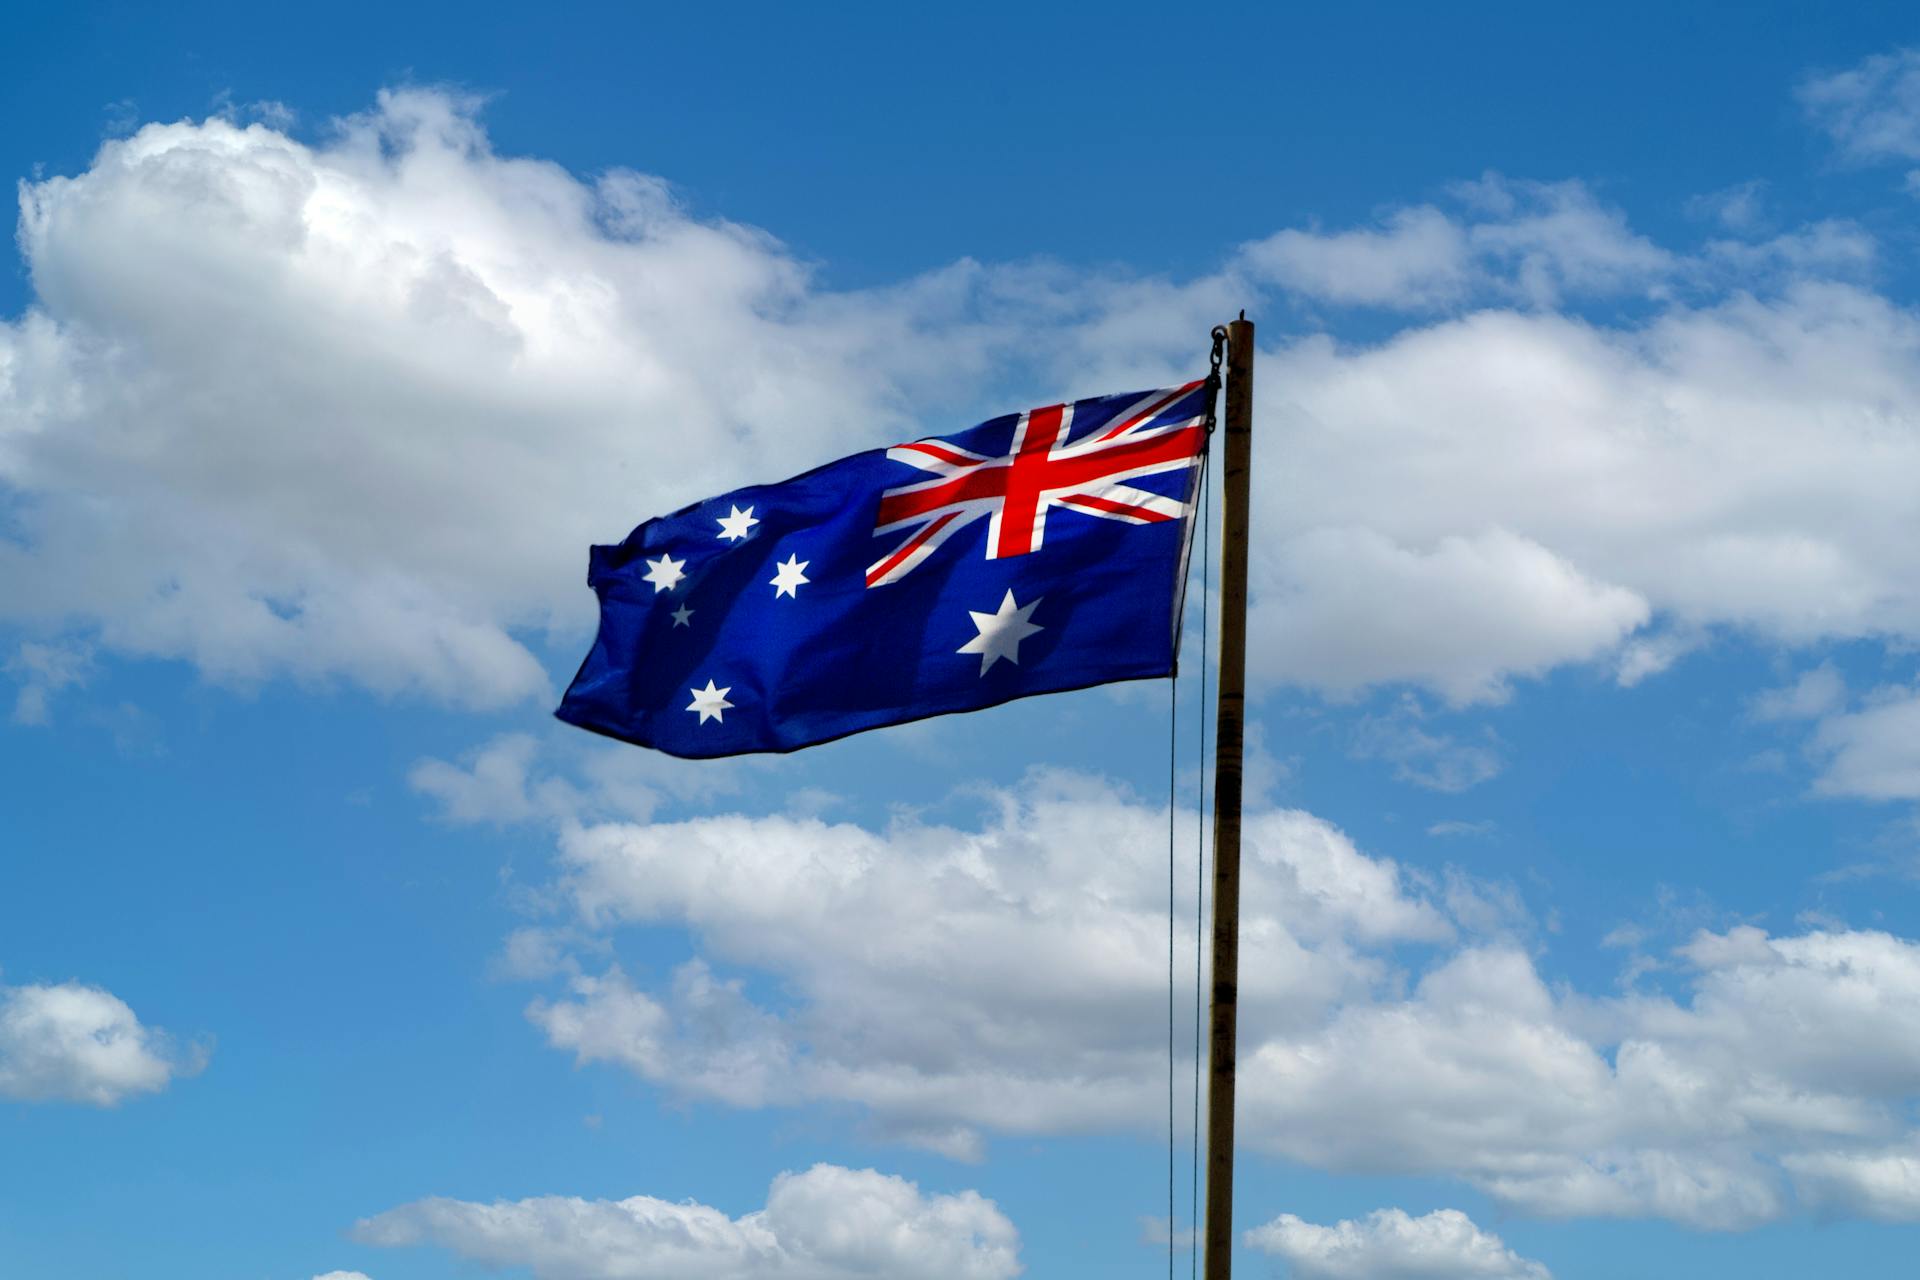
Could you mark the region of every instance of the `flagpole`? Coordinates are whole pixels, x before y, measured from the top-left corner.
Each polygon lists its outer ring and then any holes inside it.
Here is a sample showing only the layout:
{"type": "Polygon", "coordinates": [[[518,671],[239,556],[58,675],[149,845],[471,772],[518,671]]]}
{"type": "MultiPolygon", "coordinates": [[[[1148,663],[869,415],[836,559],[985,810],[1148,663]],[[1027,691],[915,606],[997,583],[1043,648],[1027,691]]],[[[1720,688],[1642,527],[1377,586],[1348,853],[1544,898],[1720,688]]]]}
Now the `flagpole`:
{"type": "Polygon", "coordinates": [[[1204,1237],[1205,1280],[1229,1280],[1231,1274],[1241,809],[1243,784],[1244,691],[1254,339],[1254,326],[1243,313],[1227,326],[1227,350],[1221,634],[1216,747],[1212,953],[1206,1207],[1204,1237]]]}

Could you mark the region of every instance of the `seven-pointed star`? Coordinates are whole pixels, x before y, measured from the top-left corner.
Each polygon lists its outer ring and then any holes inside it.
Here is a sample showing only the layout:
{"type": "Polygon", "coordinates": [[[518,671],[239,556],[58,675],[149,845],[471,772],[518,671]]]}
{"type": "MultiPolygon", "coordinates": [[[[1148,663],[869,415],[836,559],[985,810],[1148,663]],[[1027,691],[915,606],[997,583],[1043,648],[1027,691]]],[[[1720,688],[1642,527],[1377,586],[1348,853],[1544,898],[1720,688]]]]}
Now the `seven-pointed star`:
{"type": "Polygon", "coordinates": [[[690,627],[690,619],[694,611],[683,604],[680,608],[674,611],[671,615],[674,627],[690,627]]]}
{"type": "Polygon", "coordinates": [[[1014,595],[1009,588],[997,613],[968,612],[980,633],[955,652],[962,654],[981,654],[981,676],[985,675],[997,660],[1004,658],[1017,665],[1019,661],[1018,648],[1021,641],[1044,628],[1029,621],[1031,614],[1045,597],[1036,598],[1025,606],[1016,606],[1014,595]]]}
{"type": "Polygon", "coordinates": [[[686,562],[673,560],[670,555],[664,553],[658,561],[646,561],[649,570],[644,576],[644,580],[652,584],[657,594],[662,591],[671,590],[684,576],[683,569],[686,562]]]}
{"type": "Polygon", "coordinates": [[[730,692],[731,686],[717,688],[711,677],[704,689],[689,689],[694,699],[685,710],[698,713],[700,725],[711,719],[724,723],[723,712],[735,706],[724,696],[730,692]]]}
{"type": "Polygon", "coordinates": [[[731,542],[746,538],[751,527],[761,522],[753,516],[754,508],[750,506],[743,511],[736,505],[730,505],[730,516],[715,519],[721,528],[719,538],[731,542]]]}
{"type": "Polygon", "coordinates": [[[790,555],[787,561],[778,564],[776,577],[769,582],[776,588],[776,599],[782,596],[797,598],[797,586],[811,582],[802,572],[811,562],[799,562],[796,555],[790,555]]]}

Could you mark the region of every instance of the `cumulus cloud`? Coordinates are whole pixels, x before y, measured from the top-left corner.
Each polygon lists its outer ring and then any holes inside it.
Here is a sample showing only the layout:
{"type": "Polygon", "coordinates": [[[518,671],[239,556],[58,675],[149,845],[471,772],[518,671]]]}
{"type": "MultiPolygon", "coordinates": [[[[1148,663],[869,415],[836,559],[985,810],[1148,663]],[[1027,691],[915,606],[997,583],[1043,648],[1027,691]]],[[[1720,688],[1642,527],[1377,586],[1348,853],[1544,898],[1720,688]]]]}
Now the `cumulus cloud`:
{"type": "Polygon", "coordinates": [[[5,663],[4,669],[20,682],[13,713],[14,722],[29,725],[42,725],[49,722],[52,699],[63,689],[84,683],[92,664],[90,650],[77,646],[27,642],[20,644],[15,655],[5,663]]]}
{"type": "MultiPolygon", "coordinates": [[[[716,816],[677,823],[570,825],[561,834],[562,890],[583,927],[684,924],[702,937],[702,953],[652,990],[617,969],[574,977],[564,995],[536,1000],[528,1014],[554,1044],[584,1061],[613,1061],[679,1092],[745,1106],[849,1101],[863,1104],[883,1134],[965,1158],[979,1156],[983,1132],[1087,1132],[1151,1124],[1166,1045],[1144,1034],[1139,1011],[1164,998],[1167,915],[1166,813],[1090,778],[1043,771],[1016,790],[990,794],[979,826],[937,826],[902,817],[883,830],[783,817],[716,816]],[[783,1012],[756,1000],[741,973],[774,974],[798,1006],[783,1012]]],[[[1249,1033],[1315,1024],[1328,1004],[1387,976],[1371,949],[1392,941],[1442,941],[1454,933],[1443,912],[1407,884],[1392,862],[1362,856],[1339,830],[1300,811],[1270,810],[1247,819],[1241,1018],[1249,1033]]],[[[1191,852],[1178,880],[1181,948],[1194,948],[1191,852]]]]}
{"type": "Polygon", "coordinates": [[[1798,98],[1814,123],[1825,131],[1847,157],[1859,161],[1920,160],[1920,49],[1903,49],[1892,53],[1871,56],[1844,71],[1809,77],[1799,86],[1798,98]]]}
{"type": "Polygon", "coordinates": [[[1331,1226],[1317,1225],[1287,1213],[1245,1234],[1248,1243],[1283,1260],[1296,1280],[1551,1280],[1546,1266],[1516,1254],[1497,1236],[1479,1229],[1465,1213],[1447,1208],[1414,1218],[1401,1209],[1382,1209],[1361,1220],[1342,1220],[1331,1226]]]}
{"type": "Polygon", "coordinates": [[[1422,727],[1423,713],[1416,700],[1407,698],[1391,711],[1363,717],[1356,727],[1350,753],[1356,758],[1381,760],[1391,764],[1400,780],[1443,793],[1458,793],[1495,777],[1503,766],[1496,749],[1483,743],[1462,742],[1447,734],[1430,732],[1422,727]]]}
{"type": "Polygon", "coordinates": [[[1920,1220],[1920,1144],[1909,1141],[1887,1150],[1811,1152],[1786,1156],[1783,1162],[1795,1177],[1802,1198],[1820,1213],[1834,1217],[1860,1217],[1887,1222],[1910,1223],[1920,1220]]]}
{"type": "Polygon", "coordinates": [[[818,1163],[806,1172],[780,1174],[773,1182],[764,1208],[735,1218],[705,1205],[637,1196],[619,1202],[552,1196],[485,1204],[438,1198],[408,1204],[359,1222],[352,1233],[357,1240],[378,1246],[435,1244],[487,1267],[524,1266],[541,1280],[840,1280],[884,1275],[902,1280],[1001,1280],[1019,1274],[1017,1231],[993,1202],[972,1191],[929,1195],[904,1178],[818,1163]]]}
{"type": "Polygon", "coordinates": [[[1910,313],[1846,277],[1873,253],[1860,229],[1830,221],[1683,254],[1651,243],[1582,185],[1486,178],[1367,227],[1280,231],[1187,281],[1043,264],[954,263],[882,288],[833,293],[767,233],[687,213],[663,179],[624,170],[584,180],[546,162],[496,154],[466,100],[416,89],[391,93],[314,145],[258,121],[154,124],[106,144],[85,172],[24,185],[19,240],[35,289],[30,310],[0,328],[1,620],[113,652],[186,658],[216,680],[330,679],[484,708],[551,693],[547,656],[573,653],[591,619],[583,549],[692,498],[1046,397],[1160,383],[1194,369],[1209,324],[1284,293],[1452,310],[1360,347],[1265,326],[1258,424],[1253,676],[1338,693],[1381,682],[1416,681],[1457,704],[1501,699],[1514,681],[1572,663],[1618,661],[1623,680],[1647,678],[1671,655],[1633,644],[1661,618],[1694,638],[1743,629],[1773,642],[1920,637],[1920,568],[1908,485],[1920,452],[1920,331],[1910,313]],[[1609,327],[1557,315],[1553,306],[1608,295],[1646,298],[1645,318],[1609,327]]]}
{"type": "Polygon", "coordinates": [[[1843,678],[1832,665],[1824,663],[1801,674],[1789,685],[1763,691],[1754,697],[1750,706],[1750,714],[1757,720],[1765,722],[1817,720],[1839,710],[1848,698],[1843,678]]]}
{"type": "Polygon", "coordinates": [[[1804,750],[1819,768],[1812,787],[1817,794],[1885,801],[1920,799],[1920,690],[1904,686],[1885,686],[1858,696],[1848,690],[1843,676],[1828,662],[1799,674],[1789,685],[1761,691],[1750,702],[1749,713],[1756,721],[1808,727],[1804,750]]]}
{"type": "Polygon", "coordinates": [[[195,1073],[204,1062],[204,1051],[179,1052],[163,1031],[143,1025],[128,1005],[103,989],[74,982],[51,985],[0,986],[0,1097],[29,1102],[62,1101],[111,1108],[132,1095],[163,1090],[175,1075],[195,1073]]]}
{"type": "Polygon", "coordinates": [[[1749,233],[1760,229],[1768,222],[1766,184],[1760,180],[1750,180],[1715,191],[1696,195],[1685,201],[1684,210],[1690,217],[1713,220],[1730,232],[1749,233]]]}
{"type": "MultiPolygon", "coordinates": [[[[1879,1188],[1900,1174],[1920,1086],[1920,943],[1837,927],[1777,938],[1752,928],[1701,932],[1662,965],[1674,993],[1589,994],[1548,983],[1521,942],[1532,930],[1513,891],[1451,872],[1434,883],[1360,850],[1333,826],[1298,810],[1260,810],[1247,817],[1241,985],[1240,1141],[1247,1149],[1330,1170],[1458,1177],[1514,1211],[1553,1216],[1658,1216],[1700,1227],[1738,1230],[1809,1204],[1890,1214],[1894,1191],[1843,1193],[1847,1175],[1879,1188]]],[[[788,817],[709,816],[676,823],[560,823],[560,876],[544,899],[569,904],[564,921],[517,949],[540,954],[523,972],[553,984],[527,1011],[548,1042],[584,1063],[615,1064],[678,1096],[738,1107],[852,1106],[877,1136],[973,1160],[991,1135],[1155,1130],[1164,1120],[1165,1046],[1141,1011],[1165,1006],[1166,813],[1093,778],[1047,771],[1010,790],[977,793],[986,811],[976,824],[939,825],[904,816],[878,829],[788,817]],[[657,979],[590,957],[632,927],[686,930],[694,953],[657,979]]],[[[1176,900],[1177,948],[1192,953],[1192,900],[1176,900]]],[[[1173,877],[1179,893],[1193,882],[1190,862],[1173,877]]]]}
{"type": "Polygon", "coordinates": [[[1777,939],[1747,926],[1724,934],[1702,933],[1680,953],[1693,981],[1690,1001],[1638,996],[1598,999],[1550,991],[1525,955],[1504,947],[1467,948],[1424,976],[1408,999],[1344,1008],[1312,1037],[1261,1045],[1242,1067],[1245,1125],[1286,1154],[1328,1167],[1457,1173],[1517,1210],[1554,1216],[1654,1214],[1708,1228],[1741,1228],[1789,1212],[1789,1190],[1844,1168],[1874,1169],[1890,1144],[1912,1141],[1907,1113],[1920,1087],[1912,1046],[1920,1032],[1920,945],[1876,932],[1819,932],[1777,939]]]}
{"type": "Polygon", "coordinates": [[[446,820],[455,823],[508,823],[525,821],[539,814],[570,811],[575,802],[570,789],[556,781],[534,785],[530,794],[529,768],[540,744],[531,734],[517,733],[499,736],[471,755],[464,767],[436,759],[421,759],[407,774],[411,788],[438,801],[446,820]]]}
{"type": "Polygon", "coordinates": [[[608,744],[567,729],[558,731],[564,745],[558,748],[531,733],[511,732],[497,735],[455,762],[430,757],[416,761],[407,774],[410,788],[436,802],[441,819],[452,824],[507,824],[537,820],[589,820],[608,816],[646,820],[667,800],[709,801],[737,790],[748,775],[776,766],[759,759],[690,761],[608,744]],[[542,752],[559,755],[565,768],[540,759],[542,752]]]}
{"type": "Polygon", "coordinates": [[[1831,713],[1820,721],[1812,741],[1813,751],[1824,760],[1824,768],[1815,783],[1816,790],[1827,794],[1879,800],[1920,800],[1920,688],[1881,689],[1855,710],[1831,713]]]}
{"type": "Polygon", "coordinates": [[[854,300],[814,294],[804,268],[761,232],[686,216],[660,180],[623,171],[582,183],[551,164],[495,156],[466,102],[428,91],[390,92],[321,147],[302,144],[263,124],[154,124],[106,145],[86,172],[24,185],[19,241],[32,275],[36,306],[0,333],[0,476],[20,534],[0,544],[1,610],[14,620],[92,623],[115,650],[189,658],[220,679],[344,676],[369,687],[488,707],[547,692],[548,676],[524,641],[558,625],[575,634],[592,609],[582,584],[587,544],[615,539],[640,517],[747,479],[765,479],[910,430],[897,407],[904,385],[937,400],[929,385],[978,372],[982,339],[958,324],[923,341],[909,335],[917,320],[969,295],[969,268],[854,300]],[[880,346],[911,349],[875,374],[871,357],[880,346]]]}
{"type": "Polygon", "coordinates": [[[1913,495],[1893,478],[1920,461],[1920,328],[1908,312],[1848,285],[1806,282],[1773,299],[1742,298],[1704,309],[1670,311],[1637,331],[1607,330],[1561,316],[1482,312],[1407,332],[1373,349],[1347,352],[1320,338],[1292,343],[1270,359],[1263,421],[1286,446],[1284,490],[1256,512],[1257,537],[1274,540],[1254,608],[1269,673],[1316,683],[1420,679],[1463,701],[1498,696],[1508,677],[1606,653],[1654,614],[1694,632],[1726,627],[1789,644],[1920,635],[1920,542],[1893,532],[1913,527],[1913,495]],[[1351,642],[1346,655],[1329,641],[1337,631],[1351,642]],[[1353,601],[1383,601],[1363,618],[1353,601]],[[1462,533],[1467,520],[1497,533],[1462,533]]]}
{"type": "Polygon", "coordinates": [[[1619,644],[1650,617],[1647,602],[1634,591],[1592,579],[1543,545],[1505,529],[1442,535],[1429,544],[1403,543],[1374,527],[1308,527],[1283,540],[1255,571],[1259,589],[1253,597],[1248,627],[1260,639],[1260,674],[1345,694],[1383,682],[1409,680],[1427,684],[1455,705],[1505,699],[1514,675],[1535,675],[1564,662],[1591,660],[1619,644]]]}
{"type": "Polygon", "coordinates": [[[1673,256],[1630,230],[1622,212],[1602,206],[1582,182],[1530,183],[1490,175],[1455,188],[1462,210],[1452,214],[1429,204],[1393,210],[1377,227],[1331,232],[1285,230],[1245,248],[1246,263],[1259,276],[1303,296],[1334,303],[1420,310],[1456,305],[1474,299],[1552,306],[1566,297],[1654,291],[1675,268],[1673,256]]]}
{"type": "Polygon", "coordinates": [[[1704,644],[1704,638],[1699,631],[1666,630],[1639,634],[1621,646],[1615,664],[1615,681],[1621,688],[1630,688],[1669,669],[1680,659],[1704,644]]]}
{"type": "Polygon", "coordinates": [[[1247,248],[1248,262],[1268,278],[1297,293],[1335,303],[1417,308],[1450,304],[1465,295],[1477,281],[1466,229],[1437,208],[1423,206],[1395,210],[1377,227],[1331,232],[1285,230],[1247,248]]]}
{"type": "Polygon", "coordinates": [[[1863,278],[1870,276],[1880,261],[1880,248],[1873,236],[1857,223],[1843,219],[1826,219],[1797,230],[1762,239],[1715,239],[1705,246],[1702,271],[1723,273],[1729,286],[1754,288],[1782,278],[1808,277],[1863,278]]]}

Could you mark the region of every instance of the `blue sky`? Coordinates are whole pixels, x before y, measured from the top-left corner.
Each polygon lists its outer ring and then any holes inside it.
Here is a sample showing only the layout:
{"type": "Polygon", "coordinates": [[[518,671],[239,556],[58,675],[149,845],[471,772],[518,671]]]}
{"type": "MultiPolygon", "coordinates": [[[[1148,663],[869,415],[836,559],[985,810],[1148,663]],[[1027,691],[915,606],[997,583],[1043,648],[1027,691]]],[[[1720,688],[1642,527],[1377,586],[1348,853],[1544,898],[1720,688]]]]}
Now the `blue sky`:
{"type": "MultiPolygon", "coordinates": [[[[588,737],[547,714],[592,633],[585,547],[690,500],[1006,410],[1198,376],[1208,327],[1243,306],[1260,325],[1238,1266],[1245,1275],[1571,1277],[1888,1273],[1920,1211],[1920,681],[1920,326],[1912,261],[1920,160],[1920,39],[1902,6],[1613,6],[1581,15],[1516,5],[1253,14],[1181,31],[1163,12],[975,7],[950,13],[554,9],[496,21],[433,5],[276,16],[226,6],[74,6],[9,17],[0,49],[0,170],[21,182],[15,259],[0,294],[0,1275],[77,1277],[740,1277],[1157,1275],[1166,1265],[1167,692],[1160,684],[1064,695],[858,737],[779,760],[684,764],[588,737]]],[[[1190,654],[1179,694],[1177,1041],[1191,1045],[1198,677],[1190,654]]],[[[1180,1053],[1175,1231],[1188,1230],[1189,1052],[1180,1053]]]]}

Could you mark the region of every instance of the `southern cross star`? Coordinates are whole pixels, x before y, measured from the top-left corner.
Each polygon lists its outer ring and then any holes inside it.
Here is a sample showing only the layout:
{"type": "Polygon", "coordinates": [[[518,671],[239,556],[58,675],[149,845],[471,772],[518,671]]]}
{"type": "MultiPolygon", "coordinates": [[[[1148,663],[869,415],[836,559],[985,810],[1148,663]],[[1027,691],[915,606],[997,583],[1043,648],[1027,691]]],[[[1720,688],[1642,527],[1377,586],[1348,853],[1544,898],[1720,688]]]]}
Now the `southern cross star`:
{"type": "Polygon", "coordinates": [[[718,538],[731,542],[746,538],[751,527],[761,522],[753,516],[754,507],[750,506],[743,511],[736,505],[730,505],[730,516],[715,519],[722,529],[718,538]]]}
{"type": "Polygon", "coordinates": [[[683,579],[684,560],[675,561],[671,556],[664,553],[657,561],[646,561],[649,570],[644,576],[644,580],[652,584],[657,594],[662,591],[670,590],[683,579]]]}
{"type": "Polygon", "coordinates": [[[969,612],[979,634],[955,652],[962,654],[980,654],[982,677],[998,659],[1004,658],[1015,665],[1019,663],[1018,647],[1022,640],[1045,628],[1028,620],[1044,597],[1037,598],[1024,606],[1017,606],[1013,593],[1009,588],[997,613],[969,612]]]}
{"type": "Polygon", "coordinates": [[[690,627],[690,619],[694,611],[683,604],[680,608],[674,611],[671,615],[674,627],[690,627]]]}
{"type": "Polygon", "coordinates": [[[711,677],[704,689],[689,689],[694,699],[685,710],[699,713],[699,724],[704,724],[710,719],[724,723],[723,712],[735,706],[724,696],[730,692],[731,686],[717,688],[711,677]]]}
{"type": "Polygon", "coordinates": [[[802,572],[810,563],[798,561],[796,555],[790,555],[788,560],[777,565],[777,575],[770,582],[776,589],[776,599],[782,596],[797,598],[797,586],[811,582],[802,572]]]}

